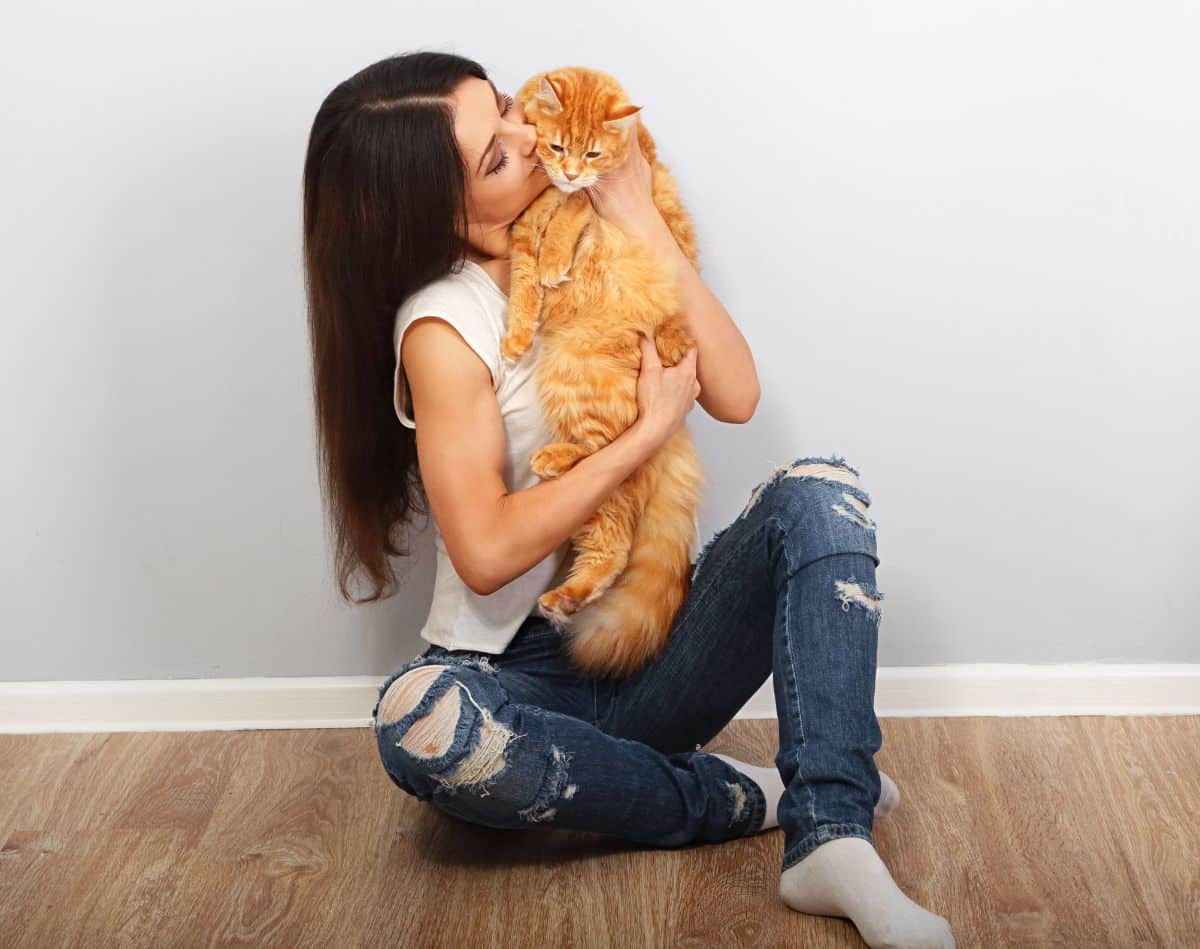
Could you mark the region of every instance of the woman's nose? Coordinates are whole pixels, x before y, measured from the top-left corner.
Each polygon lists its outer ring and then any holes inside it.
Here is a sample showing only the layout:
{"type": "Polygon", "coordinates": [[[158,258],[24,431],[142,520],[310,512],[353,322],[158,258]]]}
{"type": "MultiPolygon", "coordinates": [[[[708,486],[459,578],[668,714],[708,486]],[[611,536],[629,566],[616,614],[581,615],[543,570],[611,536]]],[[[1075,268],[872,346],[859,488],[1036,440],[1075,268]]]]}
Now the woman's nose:
{"type": "Polygon", "coordinates": [[[522,125],[523,133],[526,137],[525,147],[527,156],[532,153],[536,147],[537,137],[536,127],[532,125],[522,125]]]}

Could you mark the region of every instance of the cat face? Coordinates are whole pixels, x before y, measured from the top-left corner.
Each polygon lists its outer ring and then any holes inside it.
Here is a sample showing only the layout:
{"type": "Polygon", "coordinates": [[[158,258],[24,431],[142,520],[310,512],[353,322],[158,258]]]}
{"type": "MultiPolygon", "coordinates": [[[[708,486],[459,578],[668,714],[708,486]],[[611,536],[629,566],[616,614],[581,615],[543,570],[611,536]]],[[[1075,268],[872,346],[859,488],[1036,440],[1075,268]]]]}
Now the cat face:
{"type": "Polygon", "coordinates": [[[621,88],[612,77],[599,71],[575,67],[541,74],[528,81],[517,94],[527,121],[532,121],[537,131],[537,155],[551,183],[560,190],[569,193],[594,185],[604,173],[621,164],[640,108],[629,104],[621,88]]]}

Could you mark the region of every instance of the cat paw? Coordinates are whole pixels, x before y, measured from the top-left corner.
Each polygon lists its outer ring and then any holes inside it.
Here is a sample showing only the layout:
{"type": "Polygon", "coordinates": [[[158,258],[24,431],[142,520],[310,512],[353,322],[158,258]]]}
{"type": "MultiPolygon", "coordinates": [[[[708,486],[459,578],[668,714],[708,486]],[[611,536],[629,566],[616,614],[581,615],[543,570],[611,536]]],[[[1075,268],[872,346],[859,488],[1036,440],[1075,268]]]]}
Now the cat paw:
{"type": "Polygon", "coordinates": [[[569,581],[563,585],[542,595],[539,601],[543,606],[545,610],[559,614],[565,618],[577,612],[593,602],[600,596],[602,590],[591,586],[589,583],[577,581],[573,583],[569,581]]]}
{"type": "Polygon", "coordinates": [[[567,443],[552,443],[536,450],[530,459],[530,469],[544,481],[560,476],[570,469],[584,456],[584,452],[577,446],[567,443]]]}
{"type": "Polygon", "coordinates": [[[680,322],[671,320],[661,325],[656,332],[655,337],[656,347],[663,367],[670,367],[676,365],[690,349],[696,345],[697,341],[680,322]]]}
{"type": "Polygon", "coordinates": [[[532,345],[532,338],[527,339],[522,336],[507,336],[501,341],[500,348],[501,354],[507,359],[514,362],[518,361],[522,358],[532,345]]]}
{"type": "Polygon", "coordinates": [[[572,279],[568,271],[564,270],[560,272],[556,270],[554,271],[544,270],[539,275],[539,281],[542,286],[549,288],[555,288],[572,279]]]}
{"type": "Polygon", "coordinates": [[[578,610],[578,605],[573,599],[564,593],[562,587],[548,592],[541,595],[538,600],[539,611],[543,617],[549,620],[554,627],[560,631],[565,629],[569,621],[569,616],[578,610]]]}

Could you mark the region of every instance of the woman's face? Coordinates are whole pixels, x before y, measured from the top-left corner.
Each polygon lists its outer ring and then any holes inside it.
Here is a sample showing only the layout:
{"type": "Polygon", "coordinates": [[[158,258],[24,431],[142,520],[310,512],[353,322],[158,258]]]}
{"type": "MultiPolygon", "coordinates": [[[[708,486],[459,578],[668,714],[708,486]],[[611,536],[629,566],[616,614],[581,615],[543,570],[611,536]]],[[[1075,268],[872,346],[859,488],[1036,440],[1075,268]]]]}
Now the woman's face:
{"type": "Polygon", "coordinates": [[[454,91],[455,133],[459,149],[467,168],[467,207],[472,243],[482,246],[487,235],[502,231],[551,183],[536,155],[536,126],[525,123],[522,106],[508,96],[497,91],[490,81],[468,77],[454,91]]]}

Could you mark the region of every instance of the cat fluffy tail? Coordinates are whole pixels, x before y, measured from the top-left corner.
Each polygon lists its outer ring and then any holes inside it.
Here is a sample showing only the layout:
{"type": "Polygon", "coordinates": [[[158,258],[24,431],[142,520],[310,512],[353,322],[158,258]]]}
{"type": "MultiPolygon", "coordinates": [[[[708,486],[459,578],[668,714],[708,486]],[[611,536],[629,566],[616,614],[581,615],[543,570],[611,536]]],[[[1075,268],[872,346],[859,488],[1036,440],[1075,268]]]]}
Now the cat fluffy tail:
{"type": "Polygon", "coordinates": [[[689,593],[691,574],[691,550],[698,534],[695,516],[704,479],[687,434],[660,459],[664,463],[656,487],[644,507],[626,567],[612,584],[597,600],[574,615],[568,629],[570,662],[587,674],[617,678],[625,677],[663,650],[671,633],[676,615],[689,593]]]}

